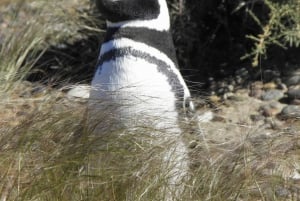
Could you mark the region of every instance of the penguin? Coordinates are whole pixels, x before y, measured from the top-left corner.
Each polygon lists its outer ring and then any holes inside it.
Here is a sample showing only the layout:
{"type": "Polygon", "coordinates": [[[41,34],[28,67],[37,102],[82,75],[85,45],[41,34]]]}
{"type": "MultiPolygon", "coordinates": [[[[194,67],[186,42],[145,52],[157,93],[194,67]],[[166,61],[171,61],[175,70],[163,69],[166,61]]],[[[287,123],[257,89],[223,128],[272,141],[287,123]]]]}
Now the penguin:
{"type": "Polygon", "coordinates": [[[93,132],[101,134],[104,128],[111,127],[133,129],[139,127],[150,127],[154,130],[142,134],[151,136],[153,145],[162,145],[166,142],[174,142],[171,146],[167,147],[161,155],[163,163],[162,167],[170,169],[166,188],[169,192],[167,200],[174,200],[183,190],[184,181],[188,178],[189,160],[187,148],[182,137],[182,130],[179,124],[180,119],[188,112],[194,110],[190,92],[179,70],[171,32],[169,13],[166,0],[96,0],[96,5],[100,12],[106,19],[107,25],[106,36],[101,46],[97,64],[97,68],[92,81],[88,107],[88,116],[89,122],[95,123],[93,132]],[[102,119],[97,119],[100,115],[102,119]]]}

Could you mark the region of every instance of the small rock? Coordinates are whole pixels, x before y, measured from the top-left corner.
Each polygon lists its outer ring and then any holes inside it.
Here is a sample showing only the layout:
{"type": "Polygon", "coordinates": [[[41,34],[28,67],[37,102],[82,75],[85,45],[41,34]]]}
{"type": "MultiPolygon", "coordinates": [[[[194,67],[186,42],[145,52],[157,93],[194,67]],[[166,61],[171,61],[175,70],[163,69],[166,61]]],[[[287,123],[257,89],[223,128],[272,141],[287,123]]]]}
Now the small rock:
{"type": "Polygon", "coordinates": [[[294,99],[300,99],[300,89],[289,89],[287,93],[289,98],[294,99]]]}
{"type": "Polygon", "coordinates": [[[212,96],[208,96],[210,97],[208,98],[210,102],[215,104],[216,103],[217,103],[221,101],[221,98],[219,96],[213,95],[212,96]]]}
{"type": "Polygon", "coordinates": [[[292,100],[291,104],[294,105],[300,105],[300,99],[296,99],[292,100]]]}
{"type": "Polygon", "coordinates": [[[287,92],[288,90],[287,86],[283,83],[279,83],[278,85],[278,89],[282,90],[283,92],[287,92]]]}
{"type": "Polygon", "coordinates": [[[262,94],[261,99],[265,101],[274,100],[278,100],[284,97],[284,93],[280,90],[274,89],[270,90],[269,90],[262,94]]]}
{"type": "Polygon", "coordinates": [[[280,72],[279,72],[275,70],[268,69],[263,72],[263,77],[265,82],[269,82],[274,80],[274,78],[276,78],[280,76],[280,72]]]}
{"type": "Polygon", "coordinates": [[[248,77],[249,73],[247,69],[246,68],[242,68],[240,69],[235,72],[237,76],[243,77],[244,78],[248,77]]]}
{"type": "Polygon", "coordinates": [[[232,95],[231,95],[227,97],[229,101],[230,100],[235,101],[240,101],[238,102],[243,101],[247,99],[243,96],[239,94],[234,94],[232,95]]]}
{"type": "Polygon", "coordinates": [[[256,115],[250,115],[250,118],[253,122],[257,122],[262,121],[266,118],[262,115],[258,115],[254,114],[256,115]]]}
{"type": "Polygon", "coordinates": [[[279,129],[282,125],[282,123],[276,119],[271,117],[267,117],[269,118],[265,118],[265,124],[269,124],[272,129],[279,129]]]}
{"type": "Polygon", "coordinates": [[[211,120],[214,122],[224,122],[225,123],[227,121],[225,117],[220,115],[214,115],[214,118],[211,120]]]}
{"type": "Polygon", "coordinates": [[[277,77],[279,78],[275,78],[274,81],[277,85],[282,84],[282,82],[281,78],[277,77]]]}
{"type": "Polygon", "coordinates": [[[259,89],[253,89],[255,90],[251,90],[249,94],[250,97],[252,97],[260,99],[264,92],[263,90],[259,89]]]}
{"type": "Polygon", "coordinates": [[[241,76],[237,76],[235,77],[235,81],[237,84],[241,84],[243,82],[243,78],[241,76]]]}
{"type": "Polygon", "coordinates": [[[275,191],[275,194],[280,197],[284,197],[288,198],[291,194],[291,192],[286,188],[282,187],[278,187],[275,191]]]}
{"type": "Polygon", "coordinates": [[[286,79],[285,83],[287,86],[296,85],[300,84],[300,75],[296,75],[292,76],[286,79]]]}
{"type": "Polygon", "coordinates": [[[269,83],[265,83],[263,86],[263,88],[267,90],[272,89],[276,89],[277,88],[277,84],[276,84],[273,82],[267,82],[269,83]]]}
{"type": "Polygon", "coordinates": [[[222,87],[217,90],[217,94],[222,94],[226,92],[225,88],[222,87]]]}
{"type": "Polygon", "coordinates": [[[295,169],[293,173],[290,177],[291,178],[295,180],[300,180],[300,173],[295,169]]]}
{"type": "Polygon", "coordinates": [[[233,86],[233,87],[236,86],[236,82],[232,77],[229,82],[229,84],[233,86]]]}
{"type": "Polygon", "coordinates": [[[300,118],[300,106],[296,105],[289,105],[285,107],[284,107],[281,112],[281,114],[280,112],[281,117],[286,118],[300,118]]]}
{"type": "Polygon", "coordinates": [[[200,115],[198,115],[198,118],[197,118],[199,122],[204,122],[202,123],[210,122],[214,117],[214,116],[213,112],[209,111],[206,112],[200,115]]]}
{"type": "Polygon", "coordinates": [[[234,90],[234,86],[232,85],[228,85],[227,88],[229,92],[233,92],[234,90]]]}
{"type": "Polygon", "coordinates": [[[282,107],[279,103],[275,102],[272,102],[272,103],[265,105],[261,106],[260,109],[259,109],[262,114],[266,117],[271,117],[275,116],[281,112],[282,107]]]}
{"type": "Polygon", "coordinates": [[[67,96],[70,98],[80,98],[87,99],[89,98],[90,90],[90,86],[86,85],[77,85],[79,86],[75,86],[67,92],[67,96]]]}
{"type": "Polygon", "coordinates": [[[210,91],[216,91],[217,87],[217,84],[213,77],[209,77],[208,80],[209,87],[210,91]]]}
{"type": "Polygon", "coordinates": [[[261,97],[263,93],[263,83],[261,82],[255,82],[250,85],[250,90],[249,95],[250,97],[261,98],[261,97]]]}
{"type": "Polygon", "coordinates": [[[224,101],[225,100],[230,99],[230,97],[234,96],[234,93],[230,92],[227,93],[226,92],[223,96],[224,101]]]}
{"type": "Polygon", "coordinates": [[[47,94],[48,90],[46,87],[41,85],[42,86],[37,86],[33,88],[30,92],[32,96],[36,98],[39,97],[43,96],[47,94]]]}
{"type": "Polygon", "coordinates": [[[198,144],[199,143],[195,140],[194,140],[190,142],[188,147],[191,149],[194,149],[198,144]]]}

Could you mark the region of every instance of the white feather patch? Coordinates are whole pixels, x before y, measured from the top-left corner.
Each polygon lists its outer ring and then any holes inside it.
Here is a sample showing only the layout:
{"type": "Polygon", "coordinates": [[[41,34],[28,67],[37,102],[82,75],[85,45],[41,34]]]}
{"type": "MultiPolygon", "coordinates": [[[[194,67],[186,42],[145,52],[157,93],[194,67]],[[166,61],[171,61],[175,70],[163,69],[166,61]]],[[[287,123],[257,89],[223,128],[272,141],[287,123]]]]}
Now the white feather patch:
{"type": "MultiPolygon", "coordinates": [[[[177,75],[178,79],[183,87],[184,91],[184,98],[190,97],[190,92],[180,72],[176,67],[171,59],[166,55],[157,49],[140,42],[137,42],[130,39],[125,38],[121,38],[119,39],[115,39],[102,44],[100,55],[100,56],[113,49],[117,49],[122,48],[131,47],[134,49],[142,51],[147,53],[154,57],[166,62],[166,64],[170,66],[172,71],[177,75]]],[[[141,67],[141,69],[145,72],[146,68],[145,67],[141,67]]]]}

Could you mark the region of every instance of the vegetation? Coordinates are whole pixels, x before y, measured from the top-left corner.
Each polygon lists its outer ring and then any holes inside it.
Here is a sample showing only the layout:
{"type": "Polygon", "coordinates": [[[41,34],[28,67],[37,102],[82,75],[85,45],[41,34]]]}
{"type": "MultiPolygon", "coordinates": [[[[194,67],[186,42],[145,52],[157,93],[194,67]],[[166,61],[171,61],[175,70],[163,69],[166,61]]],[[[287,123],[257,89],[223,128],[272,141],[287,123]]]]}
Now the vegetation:
{"type": "MultiPolygon", "coordinates": [[[[172,1],[170,2],[172,8],[175,43],[178,48],[177,52],[180,62],[180,66],[184,69],[183,73],[194,81],[201,81],[210,76],[228,76],[241,67],[259,66],[264,67],[274,66],[283,72],[287,69],[283,67],[287,61],[285,58],[290,56],[296,58],[299,51],[299,26],[300,22],[299,15],[299,0],[243,0],[233,1],[229,0],[221,1],[186,1],[183,6],[179,4],[185,1],[172,1]],[[219,71],[226,71],[225,75],[219,71]]],[[[295,63],[299,63],[298,59],[295,63]]]]}
{"type": "Polygon", "coordinates": [[[252,18],[256,21],[260,28],[260,33],[256,36],[250,35],[247,37],[255,42],[254,48],[253,48],[251,53],[246,55],[246,57],[252,57],[253,62],[252,63],[253,66],[259,66],[259,56],[265,56],[268,46],[275,45],[279,46],[285,49],[289,47],[300,47],[300,15],[299,13],[300,9],[300,5],[299,1],[295,0],[281,2],[265,0],[265,5],[269,11],[268,18],[266,22],[262,22],[251,10],[247,10],[252,18]]]}
{"type": "MultiPolygon", "coordinates": [[[[151,147],[143,142],[141,137],[146,132],[151,132],[151,128],[143,128],[137,131],[123,130],[127,135],[117,136],[112,133],[99,137],[90,135],[84,119],[85,103],[67,98],[64,93],[64,89],[79,81],[88,82],[97,56],[98,43],[102,36],[102,21],[92,12],[88,12],[90,4],[71,0],[63,0],[41,1],[29,0],[27,1],[13,1],[6,5],[1,5],[0,24],[4,31],[0,36],[0,200],[99,200],[103,201],[120,200],[164,200],[164,194],[161,190],[166,181],[165,175],[168,170],[161,170],[159,164],[152,156],[167,148],[168,144],[164,147],[151,147]],[[83,62],[78,61],[77,55],[82,55],[83,62]],[[75,76],[79,72],[88,72],[84,75],[75,76]]],[[[281,160],[287,166],[293,166],[298,159],[300,138],[288,131],[276,133],[274,138],[258,138],[255,134],[260,129],[253,125],[241,124],[233,125],[239,132],[235,140],[230,143],[219,143],[204,133],[200,141],[196,136],[187,134],[188,144],[198,143],[191,147],[191,175],[185,186],[185,191],[177,200],[207,200],[211,201],[236,200],[299,200],[299,186],[290,177],[290,172],[283,174],[281,166],[274,170],[269,166],[278,166],[275,161],[281,160]]],[[[205,6],[218,6],[213,15],[218,15],[214,20],[219,20],[225,5],[230,7],[234,4],[236,14],[244,10],[256,22],[255,29],[249,37],[255,42],[248,54],[255,61],[270,46],[274,44],[286,47],[299,45],[299,9],[296,2],[284,1],[280,4],[266,0],[264,4],[270,11],[264,21],[254,10],[249,9],[259,1],[252,1],[233,3],[225,1],[209,3],[205,6]]],[[[183,58],[188,53],[198,46],[209,52],[213,51],[209,46],[218,40],[222,42],[225,38],[217,39],[212,35],[198,38],[198,30],[205,27],[207,33],[214,29],[216,34],[222,26],[228,29],[225,22],[218,21],[210,26],[195,21],[196,11],[204,1],[192,4],[186,2],[186,11],[181,1],[170,1],[172,12],[175,38],[181,63],[186,64],[191,62],[183,58]],[[208,46],[198,45],[206,38],[210,38],[208,46]]],[[[217,131],[226,134],[226,130],[218,127],[217,131]]],[[[200,60],[208,52],[200,54],[200,60]]]]}

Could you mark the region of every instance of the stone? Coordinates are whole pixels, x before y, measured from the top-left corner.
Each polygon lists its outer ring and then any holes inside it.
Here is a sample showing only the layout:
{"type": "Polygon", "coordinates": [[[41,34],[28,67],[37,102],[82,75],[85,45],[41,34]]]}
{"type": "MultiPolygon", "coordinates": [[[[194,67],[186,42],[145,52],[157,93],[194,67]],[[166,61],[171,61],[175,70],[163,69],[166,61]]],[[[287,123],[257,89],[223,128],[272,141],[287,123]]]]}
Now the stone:
{"type": "Polygon", "coordinates": [[[277,87],[279,87],[277,88],[283,91],[283,92],[287,92],[288,90],[287,86],[285,86],[287,85],[283,83],[279,83],[277,87]]]}
{"type": "Polygon", "coordinates": [[[259,110],[261,113],[262,114],[266,117],[271,117],[275,116],[281,112],[282,106],[281,107],[280,103],[276,102],[271,102],[271,103],[264,105],[259,108],[259,110]]]}
{"type": "Polygon", "coordinates": [[[289,98],[294,99],[300,99],[300,89],[289,89],[287,93],[289,98]]]}
{"type": "Polygon", "coordinates": [[[191,149],[197,148],[196,147],[198,144],[199,143],[195,140],[193,140],[190,142],[188,147],[191,149]]]}
{"type": "Polygon", "coordinates": [[[241,84],[243,82],[243,78],[241,76],[237,76],[235,77],[235,81],[237,84],[241,84]]]}
{"type": "Polygon", "coordinates": [[[280,115],[281,117],[286,118],[300,118],[300,106],[296,105],[289,105],[285,107],[284,107],[281,112],[280,115]]]}
{"type": "Polygon", "coordinates": [[[234,96],[234,93],[230,92],[227,93],[226,92],[223,96],[224,101],[225,100],[230,99],[230,97],[234,96]]]}
{"type": "Polygon", "coordinates": [[[222,100],[221,99],[219,96],[213,95],[207,98],[210,100],[208,101],[214,104],[218,103],[222,100]]]}
{"type": "Polygon", "coordinates": [[[237,76],[239,76],[243,78],[247,78],[249,74],[248,70],[246,68],[242,68],[240,69],[235,72],[237,76]]]}
{"type": "Polygon", "coordinates": [[[287,86],[296,85],[300,84],[300,75],[294,75],[292,76],[287,78],[285,82],[285,83],[287,86]]]}
{"type": "Polygon", "coordinates": [[[282,84],[282,82],[281,78],[275,78],[274,81],[277,85],[282,84]]]}
{"type": "Polygon", "coordinates": [[[40,85],[41,86],[36,86],[33,88],[32,89],[30,92],[33,97],[38,98],[36,97],[41,97],[47,94],[48,93],[48,89],[44,86],[40,85]]]}
{"type": "Polygon", "coordinates": [[[284,97],[284,93],[280,90],[274,89],[270,90],[269,90],[262,94],[261,99],[265,101],[274,100],[278,100],[284,97]]]}
{"type": "Polygon", "coordinates": [[[202,114],[197,116],[197,120],[200,122],[205,123],[212,121],[214,117],[214,113],[212,111],[208,111],[202,114]]]}
{"type": "Polygon", "coordinates": [[[269,82],[272,81],[278,77],[280,77],[280,72],[279,72],[275,70],[267,69],[268,70],[264,70],[263,73],[263,78],[265,82],[269,82]]]}
{"type": "Polygon", "coordinates": [[[275,194],[280,197],[284,197],[287,198],[292,194],[291,191],[290,191],[286,188],[279,186],[281,187],[277,187],[276,191],[275,189],[275,194]]]}
{"type": "Polygon", "coordinates": [[[300,105],[300,99],[293,99],[291,102],[292,105],[300,105]]]}
{"type": "Polygon", "coordinates": [[[265,124],[269,124],[270,126],[270,128],[275,129],[280,129],[282,125],[282,123],[275,118],[269,117],[268,117],[264,119],[265,124]]]}
{"type": "Polygon", "coordinates": [[[231,94],[227,96],[228,101],[229,100],[242,102],[240,101],[243,101],[247,99],[243,96],[239,94],[231,94]]]}
{"type": "Polygon", "coordinates": [[[227,88],[229,92],[233,92],[234,90],[234,86],[230,84],[230,85],[227,86],[227,88]]]}
{"type": "Polygon", "coordinates": [[[277,84],[273,82],[267,82],[269,83],[265,83],[263,86],[263,88],[267,90],[272,89],[276,89],[277,88],[277,84]]]}
{"type": "Polygon", "coordinates": [[[254,122],[257,122],[262,121],[266,118],[262,115],[256,114],[252,114],[254,115],[250,115],[250,119],[254,122]]]}
{"type": "Polygon", "coordinates": [[[261,98],[261,97],[263,93],[263,83],[258,81],[253,83],[250,86],[250,90],[249,95],[250,97],[261,98]]]}
{"type": "Polygon", "coordinates": [[[86,85],[79,85],[72,87],[67,93],[67,97],[72,98],[78,98],[87,99],[89,98],[90,90],[90,86],[86,85]]]}

